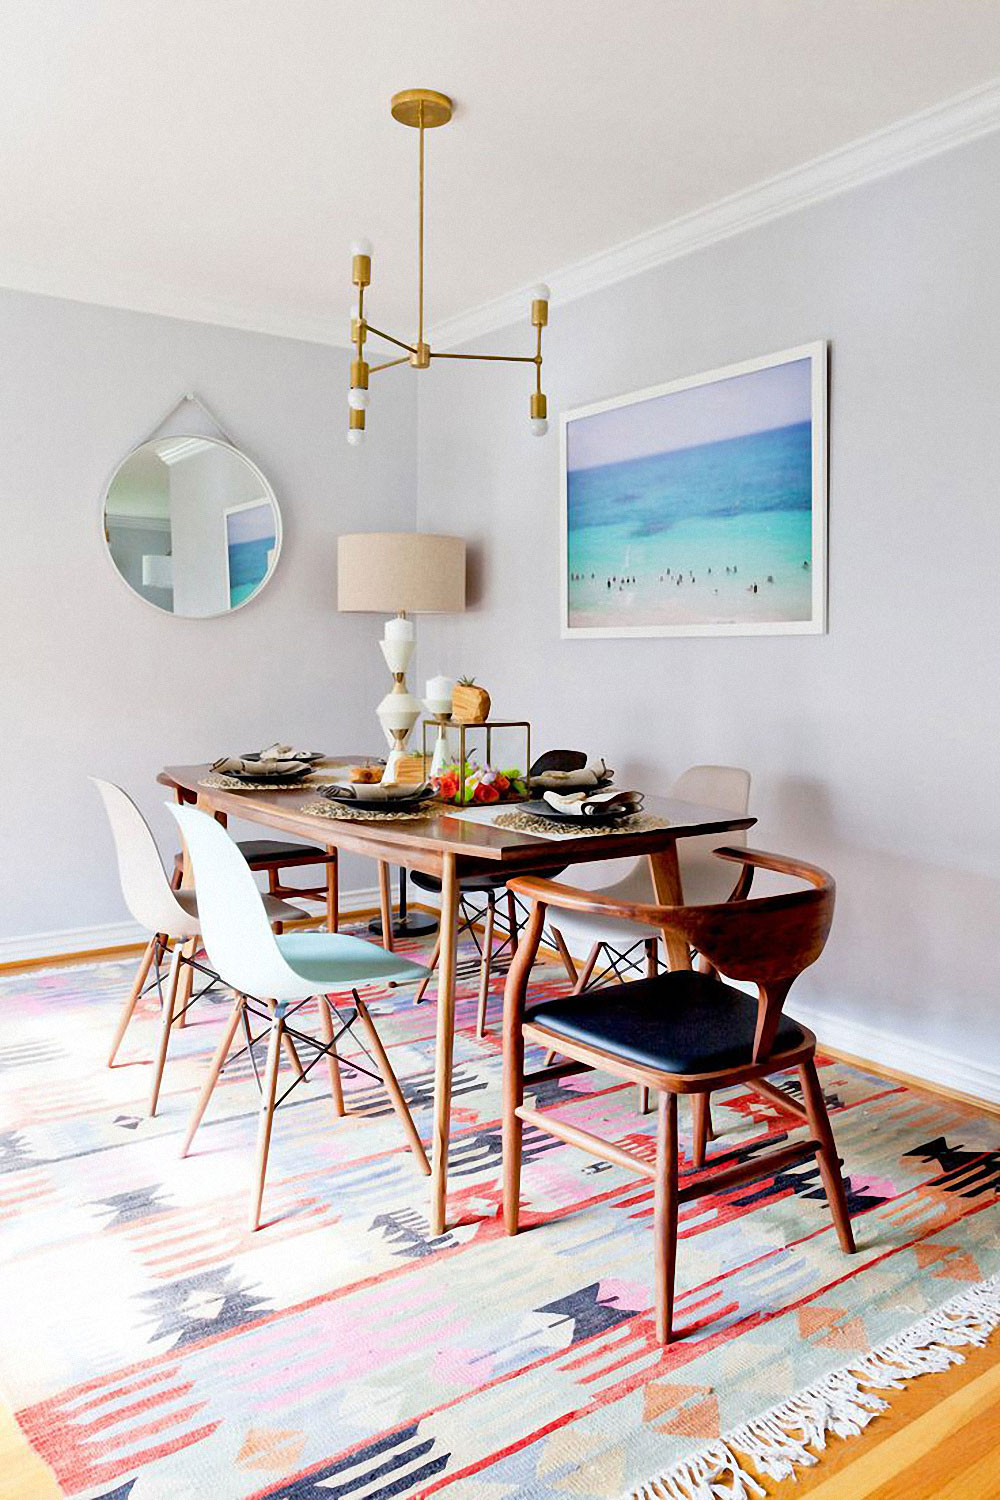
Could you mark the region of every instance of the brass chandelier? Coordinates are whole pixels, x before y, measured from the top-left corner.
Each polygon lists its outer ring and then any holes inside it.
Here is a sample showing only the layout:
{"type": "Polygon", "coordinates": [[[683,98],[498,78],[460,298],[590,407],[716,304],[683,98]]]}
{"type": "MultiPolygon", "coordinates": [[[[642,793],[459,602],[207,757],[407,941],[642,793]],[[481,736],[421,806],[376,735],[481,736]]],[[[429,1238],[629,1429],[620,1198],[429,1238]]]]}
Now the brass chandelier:
{"type": "Polygon", "coordinates": [[[419,131],[419,193],[417,335],[412,344],[372,325],[364,314],[365,289],[371,282],[372,244],[368,241],[357,241],[352,247],[352,280],[358,291],[357,311],[351,322],[351,341],[355,348],[350,374],[348,442],[356,445],[364,439],[370,375],[406,363],[419,370],[428,368],[434,359],[475,360],[532,364],[535,368],[535,387],[530,398],[531,433],[539,437],[548,430],[547,401],[541,385],[542,353],[542,332],[548,321],[549,287],[540,284],[531,291],[531,323],[537,336],[534,355],[459,354],[431,350],[424,334],[424,255],[425,131],[448,123],[453,114],[453,101],[442,93],[425,89],[411,89],[395,94],[391,101],[392,118],[419,131]],[[372,365],[365,359],[365,343],[370,334],[405,352],[400,356],[372,365]]]}

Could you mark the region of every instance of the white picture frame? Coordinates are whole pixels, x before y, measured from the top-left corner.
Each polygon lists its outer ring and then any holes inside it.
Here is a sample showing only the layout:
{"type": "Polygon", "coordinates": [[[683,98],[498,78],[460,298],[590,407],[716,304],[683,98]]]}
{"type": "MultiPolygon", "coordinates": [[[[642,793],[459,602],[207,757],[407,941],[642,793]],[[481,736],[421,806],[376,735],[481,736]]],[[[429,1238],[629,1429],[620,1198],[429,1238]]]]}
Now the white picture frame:
{"type": "MultiPolygon", "coordinates": [[[[828,433],[828,343],[817,341],[566,411],[560,417],[561,521],[560,532],[560,635],[569,638],[821,634],[827,631],[828,433]],[[602,525],[608,525],[608,558],[630,556],[631,546],[622,551],[621,531],[628,526],[627,466],[667,464],[679,454],[695,455],[724,444],[737,481],[740,462],[749,463],[756,444],[756,480],[761,508],[730,516],[698,515],[697,479],[691,479],[691,513],[674,496],[666,532],[675,526],[679,537],[685,523],[712,536],[711,546],[699,537],[699,560],[718,552],[719,560],[698,587],[695,572],[677,584],[673,566],[666,584],[656,569],[655,554],[668,555],[669,546],[636,547],[645,554],[631,585],[590,562],[581,572],[571,567],[571,551],[581,556],[587,527],[571,518],[571,507],[580,512],[581,476],[603,471],[602,525]],[[767,507],[767,465],[761,462],[762,441],[794,441],[795,474],[800,486],[788,506],[767,507]],[[771,545],[782,563],[738,574],[739,528],[753,522],[759,534],[746,552],[766,558],[771,545]],[[778,538],[778,522],[764,524],[763,517],[784,515],[796,538],[808,535],[809,552],[796,579],[789,538],[778,538]],[[577,424],[631,407],[642,407],[632,435],[627,422],[591,423],[585,433],[577,424]],[[808,409],[808,454],[803,417],[767,427],[767,411],[795,414],[808,409]],[[574,448],[585,455],[601,452],[606,443],[607,460],[569,469],[574,448]],[[693,444],[676,439],[710,430],[715,419],[721,436],[693,444]],[[705,388],[707,401],[675,403],[661,400],[705,388]],[[809,519],[803,519],[802,489],[808,471],[809,519]],[[615,483],[622,486],[621,523],[613,506],[615,483]],[[664,448],[647,446],[662,426],[664,448]],[[628,457],[628,447],[645,442],[647,451],[628,457]],[[764,427],[753,427],[755,398],[764,427]],[[711,394],[711,388],[732,380],[741,383],[711,394]],[[626,456],[615,459],[616,443],[626,456]],[[762,372],[779,372],[753,381],[762,372]],[[731,552],[732,567],[722,559],[731,552]]],[[[648,483],[637,524],[648,526],[657,502],[653,468],[647,468],[648,483]]],[[[677,543],[678,560],[696,548],[677,543]]]]}

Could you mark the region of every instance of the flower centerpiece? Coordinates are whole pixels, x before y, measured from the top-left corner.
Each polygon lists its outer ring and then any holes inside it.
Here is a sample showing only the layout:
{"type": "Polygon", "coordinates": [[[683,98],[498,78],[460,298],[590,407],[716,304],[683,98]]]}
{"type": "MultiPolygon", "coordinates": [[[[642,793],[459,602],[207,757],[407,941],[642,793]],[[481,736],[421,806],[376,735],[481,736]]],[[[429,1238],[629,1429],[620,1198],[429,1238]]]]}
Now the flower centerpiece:
{"type": "Polygon", "coordinates": [[[467,761],[463,767],[456,762],[444,767],[440,775],[432,778],[432,786],[440,800],[459,805],[484,804],[525,799],[528,794],[527,782],[523,772],[515,768],[495,769],[488,765],[481,766],[473,761],[467,761]]]}

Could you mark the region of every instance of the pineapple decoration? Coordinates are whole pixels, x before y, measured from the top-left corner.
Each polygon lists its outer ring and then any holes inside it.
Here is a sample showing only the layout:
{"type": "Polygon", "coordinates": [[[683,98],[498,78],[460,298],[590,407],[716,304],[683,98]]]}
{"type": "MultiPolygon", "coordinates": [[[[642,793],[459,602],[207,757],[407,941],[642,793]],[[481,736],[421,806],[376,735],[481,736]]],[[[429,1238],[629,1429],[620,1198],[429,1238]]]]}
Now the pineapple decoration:
{"type": "Polygon", "coordinates": [[[484,723],[489,717],[491,702],[490,695],[486,689],[477,685],[472,677],[461,677],[455,685],[452,695],[452,718],[455,723],[471,725],[484,723]]]}

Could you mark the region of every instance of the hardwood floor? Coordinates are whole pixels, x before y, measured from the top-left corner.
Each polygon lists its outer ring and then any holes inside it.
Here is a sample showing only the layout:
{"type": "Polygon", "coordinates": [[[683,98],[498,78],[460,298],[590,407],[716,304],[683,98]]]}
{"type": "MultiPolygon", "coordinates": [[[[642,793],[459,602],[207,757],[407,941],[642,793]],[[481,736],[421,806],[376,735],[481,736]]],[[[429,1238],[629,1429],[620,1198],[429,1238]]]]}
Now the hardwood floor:
{"type": "Polygon", "coordinates": [[[982,1350],[967,1350],[965,1363],[943,1373],[920,1376],[902,1392],[888,1393],[892,1408],[874,1421],[862,1436],[843,1440],[832,1436],[816,1467],[797,1470],[797,1478],[777,1483],[762,1481],[769,1496],[781,1500],[808,1495],[814,1500],[1000,1500],[1000,1330],[982,1350]]]}

